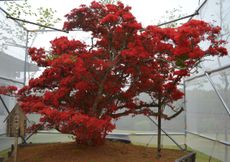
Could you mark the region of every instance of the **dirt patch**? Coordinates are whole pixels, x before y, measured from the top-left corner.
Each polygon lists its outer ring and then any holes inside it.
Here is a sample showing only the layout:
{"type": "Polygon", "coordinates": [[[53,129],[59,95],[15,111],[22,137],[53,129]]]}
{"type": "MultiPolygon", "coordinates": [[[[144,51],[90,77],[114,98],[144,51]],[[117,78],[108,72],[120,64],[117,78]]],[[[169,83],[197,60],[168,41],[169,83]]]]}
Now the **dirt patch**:
{"type": "MultiPolygon", "coordinates": [[[[167,149],[162,150],[162,158],[159,160],[156,159],[156,149],[139,146],[117,142],[113,142],[107,141],[104,145],[95,147],[91,146],[90,147],[77,145],[76,143],[68,143],[48,144],[30,145],[24,146],[19,148],[18,157],[18,162],[172,162],[176,159],[186,154],[186,152],[182,152],[177,150],[167,149]]],[[[6,162],[13,162],[13,158],[9,158],[6,162]]]]}

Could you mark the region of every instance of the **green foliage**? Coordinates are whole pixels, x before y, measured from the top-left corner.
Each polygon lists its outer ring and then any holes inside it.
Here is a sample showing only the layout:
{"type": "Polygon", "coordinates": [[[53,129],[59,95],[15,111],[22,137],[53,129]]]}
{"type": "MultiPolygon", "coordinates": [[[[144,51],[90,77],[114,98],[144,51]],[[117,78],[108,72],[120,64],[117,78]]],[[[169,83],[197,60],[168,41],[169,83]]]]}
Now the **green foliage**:
{"type": "Polygon", "coordinates": [[[104,4],[113,4],[117,2],[117,0],[100,0],[99,2],[103,3],[104,4]]]}
{"type": "Polygon", "coordinates": [[[221,162],[221,161],[215,158],[209,158],[211,157],[203,153],[192,149],[193,148],[188,148],[188,151],[192,151],[196,152],[196,161],[199,162],[209,162],[207,161],[214,162],[221,162]]]}
{"type": "MultiPolygon", "coordinates": [[[[13,17],[23,19],[30,17],[30,19],[35,19],[35,22],[39,23],[43,25],[50,26],[54,26],[54,24],[58,23],[61,19],[55,17],[56,10],[54,10],[51,8],[46,8],[42,7],[36,8],[34,9],[28,1],[29,0],[22,0],[24,1],[14,2],[5,2],[5,4],[7,8],[7,12],[13,17]]],[[[24,23],[23,25],[25,25],[24,23]]]]}
{"type": "Polygon", "coordinates": [[[0,151],[0,157],[7,158],[8,156],[8,152],[11,150],[9,149],[5,149],[7,150],[0,151]]]}
{"type": "Polygon", "coordinates": [[[38,10],[39,15],[37,19],[37,23],[38,22],[47,26],[52,26],[57,23],[62,19],[59,18],[55,18],[55,16],[54,16],[56,12],[57,11],[55,11],[50,8],[46,8],[40,7],[36,10],[38,10]]]}
{"type": "MultiPolygon", "coordinates": [[[[159,21],[158,20],[158,24],[160,24],[174,20],[180,18],[184,17],[186,14],[182,12],[182,8],[180,5],[179,8],[174,8],[170,10],[166,10],[165,15],[161,17],[159,21]]],[[[165,25],[165,27],[176,27],[180,25],[182,25],[181,21],[177,22],[175,22],[165,25]]]]}
{"type": "MultiPolygon", "coordinates": [[[[187,151],[191,151],[196,152],[196,162],[221,162],[221,161],[213,157],[210,157],[210,156],[199,151],[193,149],[189,147],[188,146],[187,151]]],[[[164,148],[171,149],[178,149],[178,147],[177,146],[167,145],[168,146],[164,145],[164,148]]],[[[138,145],[145,146],[147,145],[139,142],[131,142],[135,145],[138,145]]],[[[148,145],[148,147],[156,147],[156,145],[150,144],[152,145],[148,145]]],[[[146,140],[147,141],[148,141],[147,137],[146,140]]],[[[126,132],[127,134],[127,131],[126,132]]]]}

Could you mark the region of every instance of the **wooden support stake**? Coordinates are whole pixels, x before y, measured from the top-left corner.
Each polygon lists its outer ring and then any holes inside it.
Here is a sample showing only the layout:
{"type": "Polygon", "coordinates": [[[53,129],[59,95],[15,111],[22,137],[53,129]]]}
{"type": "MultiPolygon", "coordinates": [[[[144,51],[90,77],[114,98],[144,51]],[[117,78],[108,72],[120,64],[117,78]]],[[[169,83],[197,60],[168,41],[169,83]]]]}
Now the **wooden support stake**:
{"type": "Polygon", "coordinates": [[[14,155],[14,162],[17,162],[17,158],[18,146],[18,141],[19,127],[19,113],[18,109],[16,109],[14,123],[15,121],[15,145],[14,150],[15,148],[14,155]]]}

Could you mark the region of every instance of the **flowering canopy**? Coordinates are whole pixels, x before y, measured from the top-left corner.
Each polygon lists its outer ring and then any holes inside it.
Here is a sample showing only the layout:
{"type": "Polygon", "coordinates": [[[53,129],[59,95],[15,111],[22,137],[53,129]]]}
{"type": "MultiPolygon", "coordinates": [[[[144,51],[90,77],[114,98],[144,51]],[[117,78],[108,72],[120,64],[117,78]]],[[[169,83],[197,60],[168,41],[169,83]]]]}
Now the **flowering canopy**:
{"type": "MultiPolygon", "coordinates": [[[[214,27],[205,22],[197,20],[192,20],[177,28],[162,28],[152,25],[143,28],[141,24],[137,22],[135,18],[130,11],[131,7],[125,7],[120,1],[116,5],[110,4],[101,4],[93,1],[90,6],[82,5],[78,8],[74,9],[66,16],[67,20],[64,24],[64,29],[70,31],[76,29],[81,29],[92,34],[92,44],[88,45],[78,40],[70,40],[66,37],[57,38],[51,42],[51,51],[47,54],[44,49],[30,48],[29,53],[33,61],[37,62],[38,66],[47,67],[39,78],[29,80],[29,85],[18,91],[18,100],[26,113],[37,113],[41,115],[40,123],[46,123],[47,127],[55,128],[64,133],[69,133],[75,135],[77,143],[92,144],[98,144],[102,143],[105,136],[108,132],[115,128],[110,119],[117,119],[122,116],[130,114],[143,114],[153,116],[159,115],[151,108],[171,104],[172,102],[182,98],[183,94],[177,87],[183,77],[189,75],[192,68],[196,67],[199,62],[206,56],[213,55],[222,56],[227,54],[226,49],[221,45],[225,42],[217,39],[220,32],[220,27],[214,27]],[[148,94],[152,100],[148,102],[144,102],[138,96],[142,93],[148,94]],[[202,41],[209,45],[206,49],[201,48],[202,41]]],[[[181,110],[172,116],[169,116],[162,111],[160,116],[165,119],[170,119],[178,115],[181,110]]]]}

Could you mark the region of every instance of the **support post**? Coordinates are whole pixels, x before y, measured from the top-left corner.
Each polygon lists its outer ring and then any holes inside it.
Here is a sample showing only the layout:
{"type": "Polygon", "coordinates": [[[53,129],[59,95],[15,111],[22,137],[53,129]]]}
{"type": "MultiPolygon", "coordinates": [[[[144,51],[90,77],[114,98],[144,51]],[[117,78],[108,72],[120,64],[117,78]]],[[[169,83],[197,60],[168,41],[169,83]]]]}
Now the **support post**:
{"type": "Polygon", "coordinates": [[[158,127],[157,125],[158,129],[157,144],[157,158],[160,158],[161,156],[161,106],[159,106],[158,109],[158,127]]]}
{"type": "Polygon", "coordinates": [[[7,106],[2,98],[1,94],[0,97],[0,99],[4,107],[8,114],[10,114],[10,112],[7,106]]]}
{"type": "Polygon", "coordinates": [[[187,130],[186,132],[187,128],[187,113],[186,98],[186,83],[184,79],[183,84],[184,98],[184,135],[185,133],[184,140],[185,150],[187,150],[187,130]]]}
{"type": "Polygon", "coordinates": [[[29,139],[30,138],[36,133],[37,129],[38,130],[44,126],[46,124],[44,123],[41,125],[28,136],[24,139],[26,143],[28,141],[29,139]]]}
{"type": "MultiPolygon", "coordinates": [[[[168,133],[161,128],[161,130],[173,143],[177,145],[177,146],[180,150],[184,151],[185,149],[180,146],[168,133]]],[[[158,125],[152,118],[148,116],[149,120],[150,119],[157,127],[158,125]]]]}
{"type": "MultiPolygon", "coordinates": [[[[216,87],[214,83],[210,77],[210,76],[206,71],[205,73],[206,77],[210,83],[214,90],[220,100],[228,115],[229,118],[230,116],[230,108],[228,106],[225,102],[223,98],[220,93],[216,87]]],[[[228,149],[229,148],[225,147],[225,162],[227,159],[228,149]]],[[[225,140],[227,140],[226,129],[227,129],[225,126],[225,140]]]]}
{"type": "Polygon", "coordinates": [[[19,109],[17,109],[16,108],[14,121],[15,125],[15,144],[14,149],[15,147],[14,154],[14,162],[17,162],[17,158],[18,148],[18,143],[19,129],[19,120],[20,122],[19,117],[20,117],[19,114],[19,109]]]}
{"type": "Polygon", "coordinates": [[[29,33],[30,32],[26,31],[26,40],[25,51],[25,55],[24,62],[25,60],[24,67],[24,85],[26,85],[26,76],[27,78],[26,74],[27,69],[28,71],[27,67],[28,55],[28,50],[27,52],[28,48],[28,45],[29,33]]]}
{"type": "Polygon", "coordinates": [[[217,95],[220,100],[228,115],[230,118],[230,110],[224,100],[219,92],[216,87],[214,83],[207,72],[205,72],[206,77],[210,83],[217,95]]]}

